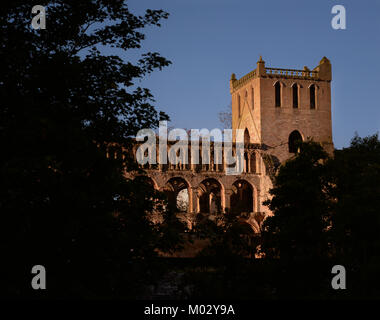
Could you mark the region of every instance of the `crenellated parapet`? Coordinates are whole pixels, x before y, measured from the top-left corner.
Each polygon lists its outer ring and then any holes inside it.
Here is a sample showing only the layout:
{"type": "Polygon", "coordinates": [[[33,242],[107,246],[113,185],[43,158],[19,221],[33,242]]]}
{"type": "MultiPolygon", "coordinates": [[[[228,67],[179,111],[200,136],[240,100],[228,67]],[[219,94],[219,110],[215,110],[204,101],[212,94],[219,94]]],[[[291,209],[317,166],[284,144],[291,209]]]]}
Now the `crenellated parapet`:
{"type": "Polygon", "coordinates": [[[303,80],[326,81],[331,81],[331,65],[329,60],[325,57],[320,61],[319,65],[312,70],[305,66],[302,70],[296,69],[274,68],[265,66],[265,61],[263,61],[261,55],[257,64],[257,68],[245,75],[239,79],[236,79],[236,75],[232,74],[230,82],[230,88],[231,94],[248,83],[251,79],[256,78],[275,78],[292,79],[303,80]]]}
{"type": "Polygon", "coordinates": [[[238,80],[236,79],[235,74],[232,74],[230,82],[231,84],[231,93],[242,86],[248,82],[253,78],[257,77],[256,73],[256,69],[252,71],[238,80]]]}

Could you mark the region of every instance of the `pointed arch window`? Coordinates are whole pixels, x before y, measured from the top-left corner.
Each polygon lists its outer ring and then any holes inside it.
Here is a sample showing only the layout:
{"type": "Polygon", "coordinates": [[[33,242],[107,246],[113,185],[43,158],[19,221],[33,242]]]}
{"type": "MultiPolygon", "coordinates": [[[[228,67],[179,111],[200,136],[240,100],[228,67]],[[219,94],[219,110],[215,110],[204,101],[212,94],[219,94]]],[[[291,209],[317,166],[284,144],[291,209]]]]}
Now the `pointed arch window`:
{"type": "Polygon", "coordinates": [[[297,83],[294,83],[292,87],[293,101],[293,108],[298,108],[298,90],[299,92],[297,83]]]}
{"type": "Polygon", "coordinates": [[[275,106],[277,107],[281,107],[281,85],[279,81],[277,81],[275,85],[275,106]]]}
{"type": "Polygon", "coordinates": [[[310,109],[315,109],[316,105],[316,89],[314,84],[312,85],[311,85],[309,89],[310,91],[310,109]]]}
{"type": "Polygon", "coordinates": [[[240,118],[241,114],[241,101],[239,93],[238,95],[238,115],[240,118]]]}
{"type": "Polygon", "coordinates": [[[249,145],[250,141],[250,135],[248,129],[245,129],[244,134],[244,143],[246,144],[248,143],[249,145]]]}
{"type": "Polygon", "coordinates": [[[254,109],[254,89],[255,88],[251,87],[251,106],[253,111],[254,109]]]}

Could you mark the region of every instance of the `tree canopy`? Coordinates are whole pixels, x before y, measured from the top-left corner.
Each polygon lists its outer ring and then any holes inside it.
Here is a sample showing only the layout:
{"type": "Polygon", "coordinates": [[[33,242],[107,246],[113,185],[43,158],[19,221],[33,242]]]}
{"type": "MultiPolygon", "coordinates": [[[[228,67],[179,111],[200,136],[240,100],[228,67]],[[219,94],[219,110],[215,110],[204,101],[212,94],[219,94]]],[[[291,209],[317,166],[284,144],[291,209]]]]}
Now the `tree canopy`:
{"type": "Polygon", "coordinates": [[[301,152],[281,166],[275,180],[275,185],[271,192],[272,198],[266,202],[273,212],[273,216],[265,220],[263,228],[261,249],[267,259],[278,258],[287,273],[280,282],[285,285],[285,295],[290,293],[291,282],[296,283],[295,278],[307,278],[306,286],[297,289],[300,296],[311,288],[316,296],[322,292],[321,284],[328,288],[330,275],[327,270],[335,264],[345,265],[350,278],[350,290],[346,292],[345,297],[378,297],[380,280],[377,271],[380,265],[380,214],[380,151],[380,142],[377,134],[363,138],[357,136],[353,138],[349,147],[335,151],[332,157],[328,156],[319,144],[311,141],[301,144],[301,152]],[[285,279],[289,278],[289,274],[294,274],[290,282],[285,279]]]}
{"type": "Polygon", "coordinates": [[[1,294],[20,296],[31,294],[30,273],[35,264],[44,265],[49,273],[50,285],[49,296],[59,295],[90,296],[119,294],[127,296],[133,292],[133,285],[155,273],[153,266],[149,267],[149,259],[155,257],[158,250],[172,250],[179,242],[179,232],[167,232],[182,225],[162,206],[163,197],[144,181],[124,179],[124,171],[136,168],[126,152],[122,158],[105,157],[111,142],[117,146],[119,153],[131,147],[129,138],[135,135],[139,129],[156,127],[159,120],[169,119],[167,115],[157,109],[149,89],[138,86],[138,80],[169,65],[169,61],[155,52],[142,52],[138,61],[128,61],[119,54],[140,49],[145,36],[143,32],[147,26],[158,26],[169,15],[161,10],[147,10],[143,16],[133,14],[125,1],[105,0],[64,1],[60,0],[39,1],[46,9],[46,29],[34,30],[31,25],[33,4],[29,1],[17,0],[1,5],[0,26],[1,40],[0,49],[0,142],[3,150],[0,162],[0,179],[1,247],[9,280],[1,294]],[[163,223],[153,223],[150,217],[154,208],[163,214],[163,223]]]}

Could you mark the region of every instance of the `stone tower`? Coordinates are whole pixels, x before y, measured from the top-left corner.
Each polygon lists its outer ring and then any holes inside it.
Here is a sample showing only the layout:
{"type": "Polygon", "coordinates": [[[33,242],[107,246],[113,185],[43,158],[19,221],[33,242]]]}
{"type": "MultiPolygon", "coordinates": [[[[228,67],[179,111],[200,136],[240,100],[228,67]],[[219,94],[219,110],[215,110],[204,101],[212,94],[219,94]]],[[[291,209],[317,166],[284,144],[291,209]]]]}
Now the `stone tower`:
{"type": "Polygon", "coordinates": [[[332,78],[330,61],[325,57],[320,61],[318,66],[311,70],[305,66],[302,70],[274,68],[266,67],[261,56],[256,69],[239,79],[233,73],[230,82],[230,90],[232,97],[232,129],[245,129],[245,143],[248,138],[251,143],[262,144],[280,163],[289,158],[296,152],[295,141],[300,139],[304,141],[309,138],[321,143],[328,152],[333,152],[331,113],[331,92],[330,83],[332,78]]]}

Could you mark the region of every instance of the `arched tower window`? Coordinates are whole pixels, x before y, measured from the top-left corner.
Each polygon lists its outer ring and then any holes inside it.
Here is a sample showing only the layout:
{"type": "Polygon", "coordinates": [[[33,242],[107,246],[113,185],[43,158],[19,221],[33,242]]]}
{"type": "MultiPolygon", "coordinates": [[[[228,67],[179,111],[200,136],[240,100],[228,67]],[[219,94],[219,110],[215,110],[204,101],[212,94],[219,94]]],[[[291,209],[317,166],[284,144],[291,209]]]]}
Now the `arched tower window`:
{"type": "Polygon", "coordinates": [[[299,144],[303,141],[302,138],[301,133],[300,135],[299,131],[296,130],[290,133],[288,143],[289,147],[289,153],[298,153],[300,149],[298,148],[300,148],[299,144]]]}
{"type": "Polygon", "coordinates": [[[315,86],[314,84],[310,86],[310,107],[311,109],[315,109],[316,103],[316,93],[315,86]]]}
{"type": "Polygon", "coordinates": [[[277,107],[281,107],[281,86],[279,81],[277,81],[275,85],[275,106],[277,107]]]}
{"type": "Polygon", "coordinates": [[[248,129],[245,129],[244,134],[244,141],[245,145],[246,143],[250,143],[250,137],[248,129]]]}
{"type": "Polygon", "coordinates": [[[251,99],[252,111],[254,108],[254,89],[252,86],[251,91],[251,99]]]}
{"type": "Polygon", "coordinates": [[[292,87],[293,97],[293,108],[298,108],[298,86],[295,82],[295,85],[294,83],[292,87]]]}
{"type": "Polygon", "coordinates": [[[238,95],[238,115],[240,118],[241,114],[241,101],[239,93],[238,95]]]}

